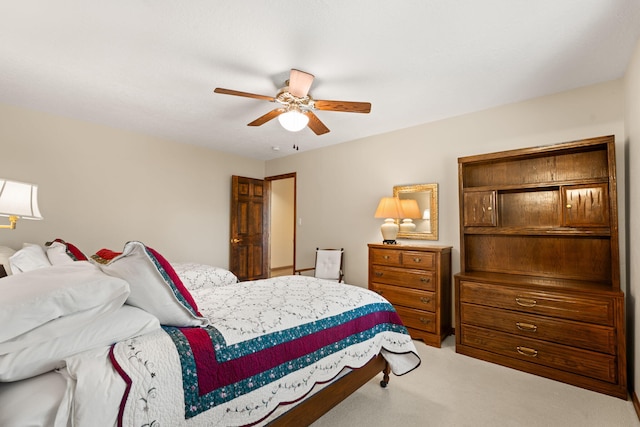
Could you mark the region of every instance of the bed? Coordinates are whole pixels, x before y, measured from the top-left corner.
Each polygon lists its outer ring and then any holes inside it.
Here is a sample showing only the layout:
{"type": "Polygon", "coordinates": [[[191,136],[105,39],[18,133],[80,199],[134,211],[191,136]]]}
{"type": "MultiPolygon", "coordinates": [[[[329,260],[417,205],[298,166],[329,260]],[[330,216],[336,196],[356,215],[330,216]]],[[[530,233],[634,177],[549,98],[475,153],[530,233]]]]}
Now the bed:
{"type": "MultiPolygon", "coordinates": [[[[73,252],[64,240],[54,245],[59,261],[0,279],[0,323],[7,326],[0,333],[0,426],[34,425],[75,426],[93,425],[146,426],[163,425],[182,426],[308,425],[381,372],[381,385],[386,386],[391,372],[402,376],[419,366],[420,360],[412,341],[392,306],[382,297],[361,287],[297,275],[240,283],[228,270],[197,264],[169,263],[156,251],[139,242],[127,242],[122,252],[101,251],[88,258],[73,252]]],[[[54,260],[52,245],[42,248],[46,256],[50,250],[54,260]]]]}

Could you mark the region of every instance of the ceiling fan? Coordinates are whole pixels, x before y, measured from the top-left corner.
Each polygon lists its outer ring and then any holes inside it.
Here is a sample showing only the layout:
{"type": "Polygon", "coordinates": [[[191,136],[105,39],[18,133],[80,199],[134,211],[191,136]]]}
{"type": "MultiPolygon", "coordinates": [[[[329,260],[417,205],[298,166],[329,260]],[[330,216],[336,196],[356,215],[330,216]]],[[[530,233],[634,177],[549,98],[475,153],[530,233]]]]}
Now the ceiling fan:
{"type": "Polygon", "coordinates": [[[314,114],[313,110],[362,113],[369,113],[372,105],[367,102],[357,102],[322,100],[314,100],[308,92],[314,79],[314,75],[295,69],[291,69],[289,79],[279,91],[275,97],[267,96],[216,87],[215,93],[247,97],[280,103],[279,107],[272,110],[248,124],[248,126],[260,126],[277,117],[284,128],[291,131],[298,131],[307,126],[317,135],[322,135],[330,131],[321,120],[314,114]]]}

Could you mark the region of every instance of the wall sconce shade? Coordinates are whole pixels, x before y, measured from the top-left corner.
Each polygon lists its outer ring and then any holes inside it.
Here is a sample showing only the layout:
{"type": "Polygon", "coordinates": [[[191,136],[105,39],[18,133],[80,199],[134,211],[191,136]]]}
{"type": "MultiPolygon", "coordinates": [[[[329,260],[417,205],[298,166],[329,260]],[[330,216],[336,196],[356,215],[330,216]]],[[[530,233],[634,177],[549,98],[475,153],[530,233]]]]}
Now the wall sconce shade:
{"type": "Polygon", "coordinates": [[[307,126],[309,119],[306,115],[302,113],[298,107],[293,104],[287,111],[279,115],[278,119],[283,128],[289,131],[293,132],[297,132],[301,130],[307,126]]]}
{"type": "Polygon", "coordinates": [[[395,244],[399,228],[395,221],[396,218],[402,218],[404,215],[401,204],[399,199],[395,197],[382,197],[379,203],[374,216],[376,218],[386,218],[384,223],[381,227],[381,232],[383,236],[383,243],[388,244],[395,244]]]}
{"type": "Polygon", "coordinates": [[[8,216],[10,221],[10,225],[0,225],[0,228],[6,228],[15,229],[16,223],[19,218],[38,220],[42,219],[37,202],[37,197],[38,189],[37,185],[0,179],[0,216],[8,216]]]}

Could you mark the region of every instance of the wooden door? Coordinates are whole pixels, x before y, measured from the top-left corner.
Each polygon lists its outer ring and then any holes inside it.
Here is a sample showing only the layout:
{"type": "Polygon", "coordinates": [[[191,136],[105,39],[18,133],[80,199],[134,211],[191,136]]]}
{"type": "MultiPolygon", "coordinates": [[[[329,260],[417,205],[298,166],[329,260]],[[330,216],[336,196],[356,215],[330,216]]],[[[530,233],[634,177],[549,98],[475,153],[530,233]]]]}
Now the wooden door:
{"type": "Polygon", "coordinates": [[[266,227],[268,223],[268,199],[264,180],[236,176],[232,176],[230,224],[230,269],[241,281],[268,278],[268,265],[267,236],[266,227]]]}

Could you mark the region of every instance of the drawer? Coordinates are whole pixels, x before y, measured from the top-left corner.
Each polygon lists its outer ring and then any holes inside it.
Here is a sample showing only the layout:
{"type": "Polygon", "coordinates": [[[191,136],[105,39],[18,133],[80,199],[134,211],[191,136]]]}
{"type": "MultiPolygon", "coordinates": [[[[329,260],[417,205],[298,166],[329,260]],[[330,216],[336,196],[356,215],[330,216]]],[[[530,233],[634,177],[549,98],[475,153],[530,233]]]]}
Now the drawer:
{"type": "Polygon", "coordinates": [[[462,325],[461,338],[462,344],[516,359],[561,370],[612,383],[616,383],[617,373],[616,356],[593,352],[572,347],[522,337],[469,325],[462,325]]]}
{"type": "Polygon", "coordinates": [[[435,291],[435,280],[433,272],[425,270],[416,270],[400,268],[389,267],[374,265],[371,269],[372,276],[369,281],[373,284],[387,284],[413,288],[431,291],[435,291]]]}
{"type": "Polygon", "coordinates": [[[530,291],[478,282],[460,281],[460,301],[493,307],[519,311],[527,313],[536,314],[610,326],[614,325],[614,303],[613,298],[592,298],[541,291],[530,291]]]}
{"type": "Polygon", "coordinates": [[[436,311],[436,302],[435,293],[427,291],[418,290],[401,287],[391,286],[380,284],[373,284],[371,289],[385,298],[395,306],[397,305],[412,308],[434,312],[436,311]]]}
{"type": "Polygon", "coordinates": [[[393,250],[379,249],[372,248],[370,251],[370,262],[376,264],[382,264],[387,265],[398,266],[402,265],[402,250],[393,250]]]}
{"type": "Polygon", "coordinates": [[[404,324],[407,328],[411,328],[432,333],[436,333],[436,318],[435,313],[414,309],[398,306],[396,310],[404,324]]]}
{"type": "Polygon", "coordinates": [[[461,323],[469,324],[525,337],[554,342],[609,354],[616,354],[616,337],[614,328],[610,327],[553,318],[503,310],[498,310],[488,307],[469,304],[460,304],[461,323]]]}
{"type": "Polygon", "coordinates": [[[430,269],[430,270],[434,269],[435,265],[435,254],[430,252],[404,251],[402,254],[402,265],[409,268],[430,269]]]}

